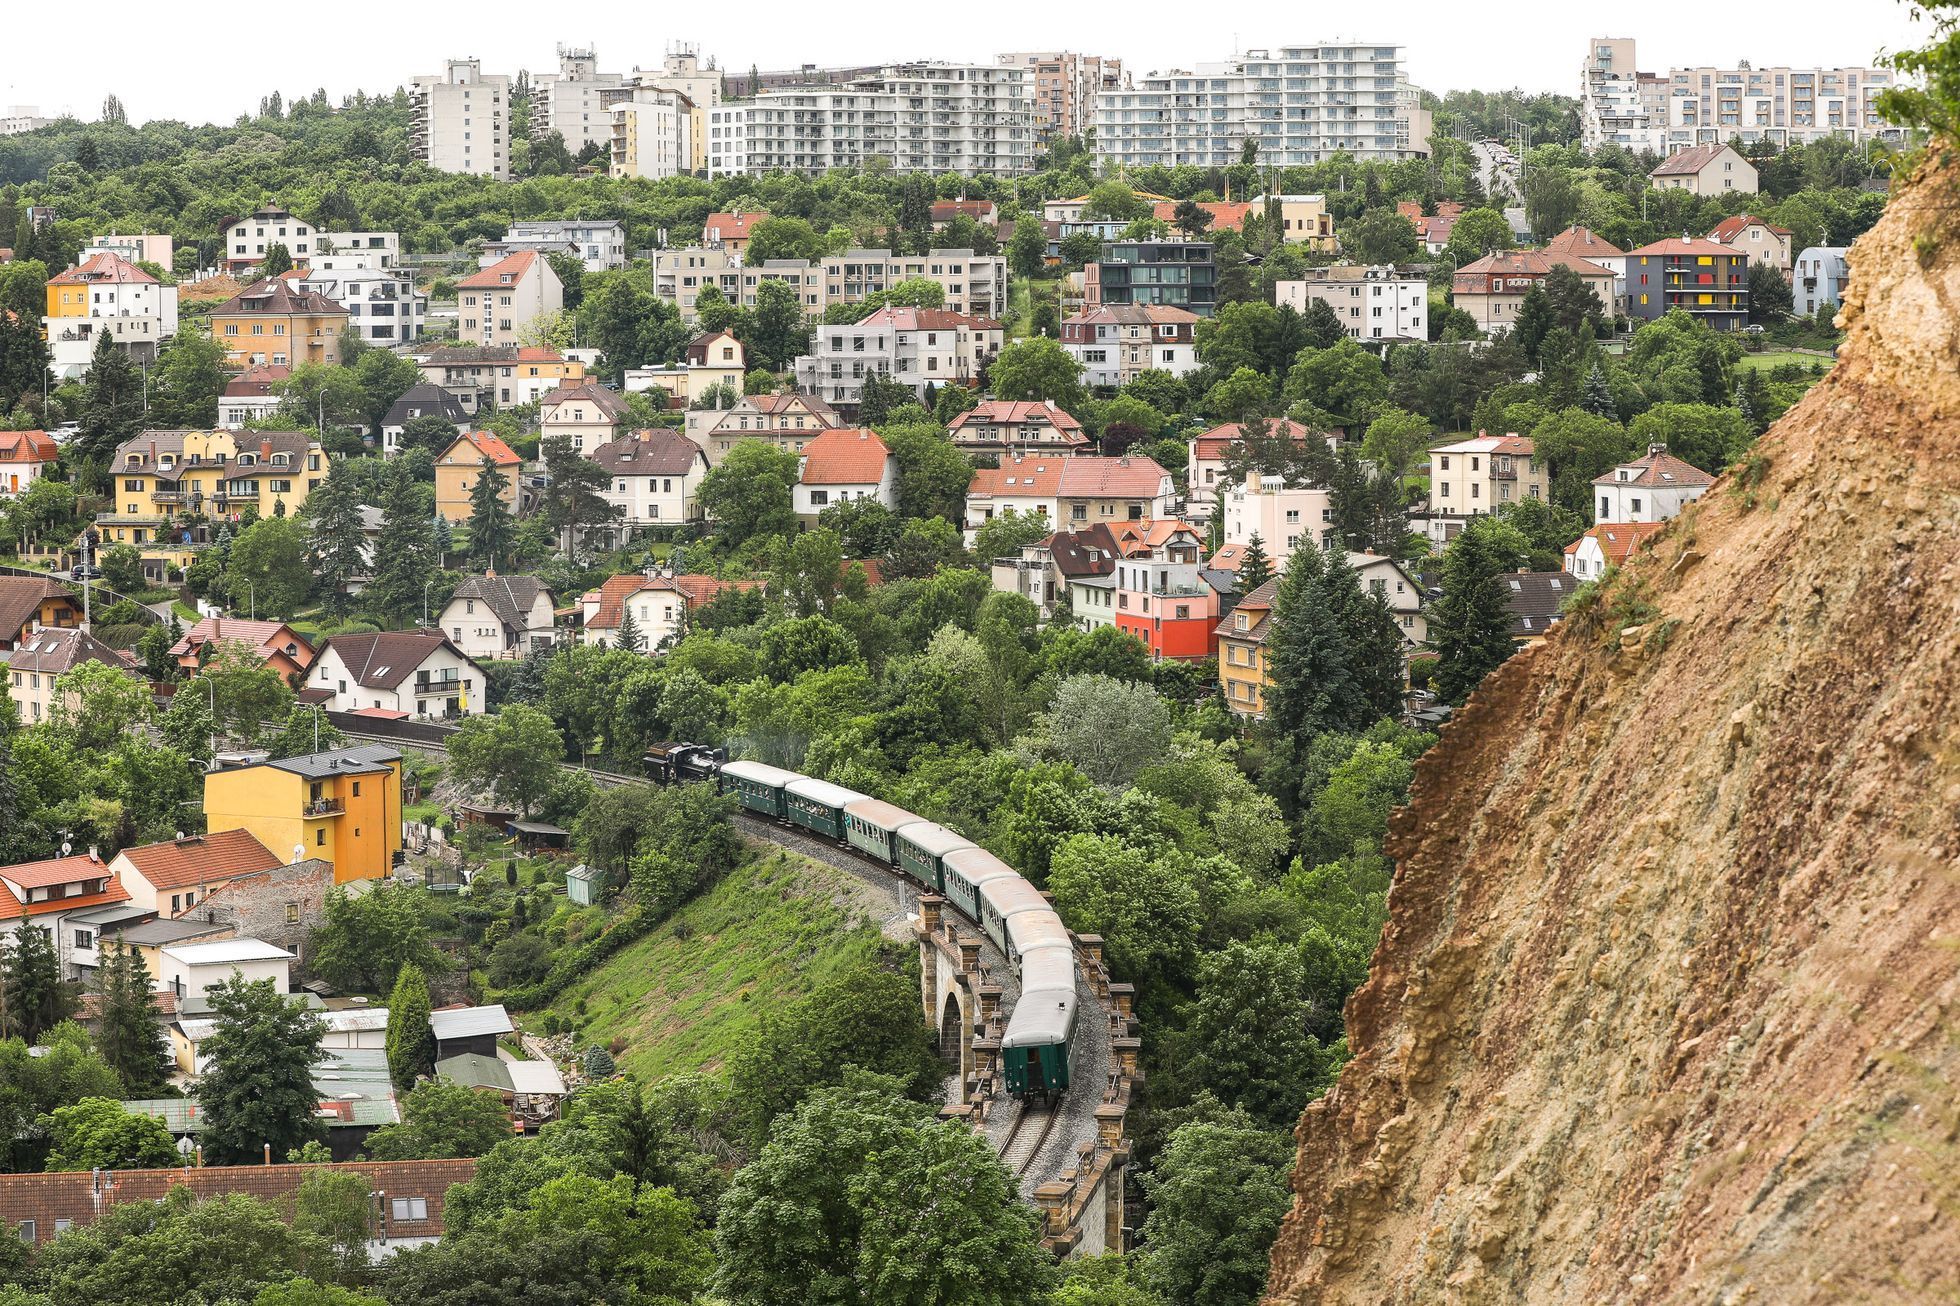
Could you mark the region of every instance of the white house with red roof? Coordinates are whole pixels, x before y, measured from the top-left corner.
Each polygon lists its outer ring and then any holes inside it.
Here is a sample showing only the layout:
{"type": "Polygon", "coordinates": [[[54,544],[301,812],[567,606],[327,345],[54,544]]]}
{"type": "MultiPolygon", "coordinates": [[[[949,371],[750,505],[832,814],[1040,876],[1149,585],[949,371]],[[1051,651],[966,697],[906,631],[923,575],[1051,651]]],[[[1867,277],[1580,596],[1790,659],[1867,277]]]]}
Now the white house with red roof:
{"type": "Polygon", "coordinates": [[[234,829],[208,834],[183,836],[173,840],[123,849],[109,865],[133,906],[172,918],[194,908],[215,889],[236,878],[260,874],[282,865],[282,859],[246,829],[234,829]]]}
{"type": "Polygon", "coordinates": [[[754,589],[762,583],[754,580],[727,581],[700,575],[675,574],[651,570],[645,574],[629,573],[608,578],[599,588],[586,593],[580,600],[581,624],[580,642],[586,645],[606,644],[618,647],[619,629],[628,611],[642,638],[637,651],[659,652],[663,644],[683,638],[687,630],[688,614],[730,589],[754,589]]]}
{"type": "Polygon", "coordinates": [[[820,325],[814,330],[814,351],[794,361],[798,387],[839,408],[855,412],[866,377],[880,373],[902,382],[923,398],[927,385],[973,384],[1002,347],[1005,330],[1000,322],[941,309],[889,307],[876,310],[856,324],[820,325]]]}
{"type": "Polygon", "coordinates": [[[1468,518],[1492,512],[1500,504],[1530,499],[1549,500],[1549,471],[1536,456],[1533,441],[1513,433],[1495,436],[1480,431],[1477,437],[1431,448],[1428,532],[1432,542],[1440,546],[1460,532],[1468,518]]]}
{"type": "Polygon", "coordinates": [[[1757,216],[1745,213],[1723,219],[1707,234],[1710,239],[1748,254],[1748,265],[1774,267],[1786,275],[1790,272],[1793,255],[1791,230],[1777,226],[1757,216]]]}
{"type": "Polygon", "coordinates": [[[1564,550],[1563,570],[1581,581],[1597,580],[1611,567],[1622,566],[1635,550],[1663,528],[1664,522],[1597,523],[1564,550]]]}
{"type": "Polygon", "coordinates": [[[895,510],[896,465],[883,441],[869,428],[839,428],[824,432],[804,446],[800,461],[798,481],[793,488],[794,509],[801,525],[814,526],[824,508],[847,500],[870,499],[895,510]]]}
{"type": "Polygon", "coordinates": [[[770,214],[766,209],[744,210],[738,208],[734,210],[710,213],[704,221],[702,244],[710,246],[720,246],[735,254],[746,253],[754,225],[770,218],[770,214]]]}
{"type": "Polygon", "coordinates": [[[1196,314],[1172,305],[1103,305],[1082,311],[1061,321],[1059,338],[1064,349],[1082,366],[1084,384],[1096,388],[1112,388],[1126,384],[1147,371],[1161,371],[1180,376],[1198,368],[1195,341],[1196,314]]]}
{"type": "Polygon", "coordinates": [[[178,291],[118,253],[96,253],[47,281],[47,313],[43,318],[54,374],[61,379],[79,378],[86,372],[99,336],[107,332],[137,365],[154,362],[162,342],[178,331],[178,291]]]}
{"type": "Polygon", "coordinates": [[[269,416],[278,409],[282,401],[280,388],[290,375],[290,366],[283,364],[257,364],[249,366],[242,372],[227,381],[218,401],[218,425],[223,428],[238,430],[255,418],[269,416]]]}
{"type": "Polygon", "coordinates": [[[544,256],[529,249],[511,254],[457,282],[460,340],[466,344],[484,346],[518,345],[534,322],[543,317],[563,310],[563,284],[544,256]]]}
{"type": "Polygon", "coordinates": [[[970,453],[1056,453],[1067,455],[1086,449],[1091,444],[1079,421],[1052,402],[987,400],[955,417],[949,425],[949,435],[954,446],[970,453]]]}
{"type": "MultiPolygon", "coordinates": [[[[1186,489],[1195,514],[1201,508],[1207,512],[1230,479],[1228,464],[1234,447],[1245,438],[1245,426],[1238,422],[1229,422],[1210,428],[1189,440],[1186,474],[1186,489]]],[[[1331,446],[1341,438],[1343,431],[1339,427],[1327,432],[1317,433],[1304,424],[1289,418],[1267,423],[1267,436],[1276,439],[1283,435],[1302,448],[1310,438],[1320,438],[1331,446]]]]}
{"type": "Polygon", "coordinates": [[[418,629],[336,636],[325,644],[308,677],[307,687],[320,695],[330,711],[376,710],[444,720],[485,709],[485,679],[482,669],[441,630],[418,629]]]}
{"type": "Polygon", "coordinates": [[[1248,546],[1256,536],[1266,556],[1278,567],[1303,546],[1319,546],[1332,538],[1335,530],[1330,492],[1325,486],[1289,484],[1281,475],[1253,473],[1224,484],[1219,497],[1224,545],[1248,546]]]}
{"type": "Polygon", "coordinates": [[[1716,478],[1668,452],[1665,443],[1650,444],[1646,456],[1617,466],[1593,482],[1598,523],[1637,523],[1666,521],[1678,515],[1685,506],[1705,494],[1716,478]]]}
{"type": "Polygon", "coordinates": [[[1602,304],[1610,312],[1617,313],[1623,308],[1627,289],[1627,252],[1586,226],[1574,224],[1544,243],[1545,254],[1580,260],[1612,271],[1615,276],[1612,301],[1602,304]]]}
{"type": "Polygon", "coordinates": [[[53,438],[43,430],[26,431],[0,431],[0,495],[14,495],[25,490],[44,475],[48,467],[59,458],[59,449],[53,438]]]}
{"type": "Polygon", "coordinates": [[[62,934],[64,918],[73,913],[129,901],[131,895],[120,883],[110,865],[103,862],[93,847],[87,853],[0,867],[0,939],[26,928],[39,928],[49,932],[60,956],[69,942],[62,934]]]}

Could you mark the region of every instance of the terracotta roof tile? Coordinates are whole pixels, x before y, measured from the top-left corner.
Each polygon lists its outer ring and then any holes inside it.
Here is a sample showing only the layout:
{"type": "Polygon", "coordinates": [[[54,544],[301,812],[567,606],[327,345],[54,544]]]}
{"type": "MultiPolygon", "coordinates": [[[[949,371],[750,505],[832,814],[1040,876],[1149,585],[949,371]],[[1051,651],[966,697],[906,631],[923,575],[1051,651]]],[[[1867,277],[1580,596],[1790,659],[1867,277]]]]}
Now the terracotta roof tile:
{"type": "Polygon", "coordinates": [[[236,829],[126,849],[121,853],[154,889],[168,889],[261,872],[280,866],[282,860],[247,830],[236,829]]]}
{"type": "Polygon", "coordinates": [[[957,432],[970,425],[1006,425],[1047,424],[1061,431],[1081,432],[1081,423],[1063,409],[1038,401],[1017,401],[987,400],[960,414],[949,425],[949,431],[957,432]]]}
{"type": "Polygon", "coordinates": [[[491,432],[482,430],[464,431],[443,455],[444,459],[457,450],[458,445],[467,444],[473,447],[479,455],[488,457],[499,466],[512,466],[520,464],[522,460],[502,439],[491,432]]]}
{"type": "Polygon", "coordinates": [[[838,428],[826,431],[807,444],[803,451],[799,482],[805,485],[877,485],[885,478],[889,462],[889,451],[880,438],[868,428],[838,428]]]}
{"type": "Polygon", "coordinates": [[[1708,234],[1709,238],[1723,244],[1730,244],[1744,231],[1754,225],[1759,225],[1776,235],[1786,237],[1792,234],[1789,230],[1747,213],[1724,218],[1708,234]]]}
{"type": "Polygon", "coordinates": [[[710,213],[704,221],[703,238],[708,241],[744,240],[749,238],[752,228],[756,223],[769,219],[771,215],[767,210],[758,209],[749,211],[718,212],[710,213]]]}
{"type": "MultiPolygon", "coordinates": [[[[1242,423],[1230,422],[1212,428],[1194,437],[1197,458],[1204,461],[1216,461],[1225,458],[1230,447],[1243,440],[1244,430],[1242,423]]],[[[1283,433],[1298,445],[1304,445],[1313,432],[1312,428],[1291,418],[1268,423],[1268,436],[1276,436],[1283,433]]],[[[1337,438],[1343,433],[1338,429],[1322,438],[1330,440],[1337,438]]]]}
{"type": "Polygon", "coordinates": [[[1624,256],[1625,252],[1587,227],[1574,224],[1544,243],[1544,251],[1548,254],[1567,254],[1583,258],[1624,256]]]}
{"type": "MultiPolygon", "coordinates": [[[[1614,566],[1622,565],[1633,552],[1667,524],[1663,522],[1645,523],[1600,523],[1591,528],[1579,539],[1592,538],[1596,540],[1607,563],[1614,566]]],[[[1569,556],[1577,551],[1580,541],[1576,541],[1563,551],[1569,556]]]]}
{"type": "Polygon", "coordinates": [[[1650,256],[1722,256],[1736,258],[1745,257],[1732,247],[1704,238],[1671,237],[1629,251],[1629,257],[1650,256]]]}
{"type": "Polygon", "coordinates": [[[66,590],[52,580],[43,578],[0,575],[0,641],[12,640],[34,619],[44,600],[57,597],[67,599],[72,606],[78,606],[66,590]]]}
{"type": "Polygon", "coordinates": [[[1697,174],[1729,147],[1724,143],[1708,143],[1687,148],[1674,153],[1653,170],[1650,176],[1697,174]]]}
{"type": "Polygon", "coordinates": [[[1064,461],[1060,474],[1059,495],[1066,498],[1135,497],[1155,497],[1166,492],[1167,472],[1149,457],[1133,455],[1119,458],[1077,456],[1064,461]]]}
{"type": "Polygon", "coordinates": [[[190,627],[169,651],[172,657],[190,656],[207,643],[238,643],[254,650],[263,658],[285,650],[289,645],[297,650],[292,656],[304,663],[312,656],[312,646],[284,623],[275,621],[258,621],[228,617],[206,617],[190,627]]]}
{"type": "Polygon", "coordinates": [[[290,283],[274,278],[260,280],[242,290],[235,296],[211,310],[212,316],[262,313],[276,315],[347,316],[347,310],[336,302],[315,292],[295,289],[290,283]]]}
{"type": "Polygon", "coordinates": [[[1651,447],[1645,456],[1617,467],[1592,481],[1595,486],[1630,485],[1656,487],[1705,487],[1713,484],[1715,477],[1667,452],[1664,446],[1651,447]],[[1622,479],[1618,474],[1621,468],[1639,469],[1634,476],[1622,479]]]}
{"type": "Polygon", "coordinates": [[[0,867],[0,879],[23,889],[43,888],[95,878],[108,878],[108,865],[92,854],[83,853],[74,855],[0,867]]]}
{"type": "Polygon", "coordinates": [[[531,271],[541,257],[535,250],[524,250],[509,255],[498,261],[457,282],[458,289],[492,289],[517,284],[531,271]]]}
{"type": "Polygon", "coordinates": [[[0,463],[42,463],[54,461],[59,455],[59,449],[52,437],[44,431],[0,431],[0,463]]]}
{"type": "Polygon", "coordinates": [[[47,285],[84,285],[105,283],[128,284],[159,284],[156,278],[120,254],[104,252],[92,256],[78,265],[50,278],[47,285]]]}
{"type": "Polygon", "coordinates": [[[894,329],[903,331],[924,330],[950,330],[963,329],[976,332],[1002,331],[1004,326],[999,321],[975,317],[949,310],[886,306],[878,309],[863,319],[857,325],[891,325],[894,329]]]}
{"type": "Polygon", "coordinates": [[[1055,498],[1059,492],[1063,465],[1071,461],[1081,461],[1057,455],[1022,455],[1002,459],[1000,467],[976,468],[969,490],[969,496],[1015,498],[1055,498]]]}

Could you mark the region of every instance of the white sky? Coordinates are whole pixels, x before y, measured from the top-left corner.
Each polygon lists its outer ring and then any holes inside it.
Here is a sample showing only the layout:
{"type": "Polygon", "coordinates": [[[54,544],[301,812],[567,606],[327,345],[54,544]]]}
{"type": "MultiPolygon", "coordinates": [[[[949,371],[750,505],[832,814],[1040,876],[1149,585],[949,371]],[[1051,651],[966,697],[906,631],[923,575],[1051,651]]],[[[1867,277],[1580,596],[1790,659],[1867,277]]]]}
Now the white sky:
{"type": "Polygon", "coordinates": [[[1383,5],[1378,19],[1359,25],[1357,3],[1309,7],[1263,0],[1219,6],[1168,0],[1126,0],[1115,5],[998,0],[983,4],[863,2],[820,7],[807,0],[750,0],[680,7],[589,4],[555,31],[546,6],[506,0],[427,4],[349,0],[288,10],[252,8],[242,26],[215,17],[210,7],[97,0],[84,20],[58,4],[12,4],[0,50],[0,106],[27,105],[93,119],[105,93],[120,94],[133,122],[157,118],[228,122],[275,88],[289,98],[323,85],[335,101],[352,90],[389,91],[450,57],[481,57],[490,72],[552,69],[556,42],[596,43],[602,71],[657,66],[669,42],[691,42],[725,69],[738,71],[924,58],[981,61],[1007,50],[1070,49],[1119,57],[1136,72],[1222,59],[1239,49],[1348,40],[1404,45],[1412,77],[1427,90],[1523,88],[1573,94],[1588,37],[1635,37],[1642,71],[1749,59],[1757,65],[1859,65],[1882,52],[1924,44],[1928,29],[1898,0],[1781,0],[1767,6],[1660,0],[1615,5],[1610,19],[1578,0],[1409,0],[1383,5]],[[259,21],[275,13],[290,28],[253,32],[259,21]]]}

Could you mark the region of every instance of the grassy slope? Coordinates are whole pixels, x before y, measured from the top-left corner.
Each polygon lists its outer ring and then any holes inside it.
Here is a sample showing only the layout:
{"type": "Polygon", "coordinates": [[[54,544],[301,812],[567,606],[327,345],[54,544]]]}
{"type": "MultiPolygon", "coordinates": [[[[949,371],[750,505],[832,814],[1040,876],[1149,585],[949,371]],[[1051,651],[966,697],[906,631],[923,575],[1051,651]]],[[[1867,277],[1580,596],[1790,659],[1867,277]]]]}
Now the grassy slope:
{"type": "Polygon", "coordinates": [[[866,916],[872,892],[848,873],[790,854],[774,853],[740,869],[558,998],[548,1010],[578,1025],[580,1044],[626,1039],[620,1065],[647,1077],[717,1068],[770,1008],[796,1000],[844,964],[871,956],[879,941],[876,920],[866,916]]]}
{"type": "Polygon", "coordinates": [[[1837,360],[1822,355],[1784,350],[1771,349],[1760,353],[1743,355],[1738,361],[1738,366],[1767,370],[1789,363],[1799,364],[1807,369],[1814,364],[1821,364],[1828,370],[1837,360]]]}

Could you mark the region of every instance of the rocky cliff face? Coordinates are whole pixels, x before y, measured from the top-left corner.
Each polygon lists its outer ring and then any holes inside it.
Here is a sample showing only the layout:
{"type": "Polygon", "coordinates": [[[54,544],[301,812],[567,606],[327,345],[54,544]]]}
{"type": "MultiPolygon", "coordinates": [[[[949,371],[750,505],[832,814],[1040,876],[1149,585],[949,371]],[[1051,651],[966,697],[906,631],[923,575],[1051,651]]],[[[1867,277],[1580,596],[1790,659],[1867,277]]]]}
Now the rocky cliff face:
{"type": "Polygon", "coordinates": [[[1665,531],[1603,600],[1495,674],[1426,758],[1390,842],[1400,867],[1371,977],[1347,1008],[1354,1062],[1300,1123],[1295,1205],[1272,1255],[1270,1302],[1948,1302],[1960,1296],[1960,433],[1960,166],[1925,170],[1854,250],[1849,343],[1838,369],[1760,443],[1756,457],[1665,531]]]}

